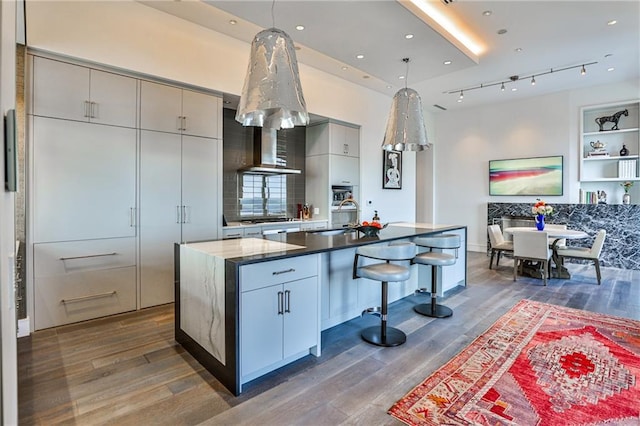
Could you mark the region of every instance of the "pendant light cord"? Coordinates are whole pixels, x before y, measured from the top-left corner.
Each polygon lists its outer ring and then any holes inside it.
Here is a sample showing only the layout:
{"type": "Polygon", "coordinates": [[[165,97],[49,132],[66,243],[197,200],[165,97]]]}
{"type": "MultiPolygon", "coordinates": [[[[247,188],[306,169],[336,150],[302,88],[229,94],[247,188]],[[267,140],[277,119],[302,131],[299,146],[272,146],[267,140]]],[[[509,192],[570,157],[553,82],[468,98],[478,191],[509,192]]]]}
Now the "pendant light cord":
{"type": "Polygon", "coordinates": [[[406,66],[405,79],[405,89],[407,89],[408,83],[409,64],[410,59],[408,58],[403,58],[402,61],[405,62],[406,66]]]}
{"type": "Polygon", "coordinates": [[[273,0],[272,3],[271,11],[272,19],[272,27],[275,28],[275,15],[274,11],[275,5],[275,0],[273,0]]]}

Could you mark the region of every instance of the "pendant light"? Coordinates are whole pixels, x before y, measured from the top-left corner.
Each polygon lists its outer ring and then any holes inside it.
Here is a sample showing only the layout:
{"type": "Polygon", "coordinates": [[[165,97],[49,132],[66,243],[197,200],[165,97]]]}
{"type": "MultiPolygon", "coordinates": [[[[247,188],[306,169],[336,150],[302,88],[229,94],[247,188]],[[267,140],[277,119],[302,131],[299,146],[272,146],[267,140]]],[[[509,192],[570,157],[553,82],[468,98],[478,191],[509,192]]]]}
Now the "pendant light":
{"type": "Polygon", "coordinates": [[[405,58],[401,61],[406,62],[405,88],[401,89],[394,95],[383,142],[382,149],[389,151],[393,150],[400,151],[422,151],[432,147],[428,141],[424,122],[423,111],[420,96],[416,91],[407,87],[409,58],[405,58]]]}
{"type": "MultiPolygon", "coordinates": [[[[235,119],[244,126],[253,126],[274,129],[291,128],[297,125],[306,125],[309,121],[307,110],[301,87],[297,62],[293,40],[283,31],[277,28],[273,27],[259,32],[254,38],[251,45],[250,59],[238,108],[235,119]]],[[[272,21],[273,14],[274,1],[272,5],[272,21]]]]}

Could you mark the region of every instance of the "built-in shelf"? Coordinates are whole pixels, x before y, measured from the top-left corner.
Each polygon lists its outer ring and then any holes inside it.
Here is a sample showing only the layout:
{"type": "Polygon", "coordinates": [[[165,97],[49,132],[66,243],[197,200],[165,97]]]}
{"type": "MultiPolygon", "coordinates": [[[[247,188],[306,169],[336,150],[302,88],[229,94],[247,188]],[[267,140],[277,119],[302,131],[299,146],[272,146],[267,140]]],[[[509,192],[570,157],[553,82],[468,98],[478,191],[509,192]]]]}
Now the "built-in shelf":
{"type": "Polygon", "coordinates": [[[628,155],[626,156],[602,156],[584,157],[584,161],[603,161],[610,160],[614,161],[630,159],[636,159],[640,157],[637,155],[628,155]]]}
{"type": "Polygon", "coordinates": [[[618,130],[598,131],[588,132],[583,133],[583,136],[588,136],[603,135],[620,133],[633,132],[638,132],[640,128],[627,128],[618,130]]]}
{"type": "Polygon", "coordinates": [[[599,178],[587,179],[583,179],[582,182],[614,182],[633,181],[640,181],[640,177],[628,178],[619,178],[615,177],[617,178],[599,178]]]}

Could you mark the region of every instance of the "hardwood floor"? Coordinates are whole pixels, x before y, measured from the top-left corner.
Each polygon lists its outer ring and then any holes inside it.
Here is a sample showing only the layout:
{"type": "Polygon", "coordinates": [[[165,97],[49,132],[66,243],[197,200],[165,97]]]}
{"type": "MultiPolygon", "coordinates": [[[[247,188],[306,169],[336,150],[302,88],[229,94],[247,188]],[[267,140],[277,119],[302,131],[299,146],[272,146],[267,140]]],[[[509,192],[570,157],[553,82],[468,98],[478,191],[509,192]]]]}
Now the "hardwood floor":
{"type": "Polygon", "coordinates": [[[568,264],[573,276],[571,280],[552,279],[545,288],[540,280],[525,278],[512,281],[512,260],[502,258],[500,267],[489,270],[487,255],[469,252],[468,260],[468,287],[446,297],[443,303],[454,309],[454,315],[446,319],[432,319],[413,313],[412,305],[426,300],[425,296],[411,296],[390,305],[389,324],[408,333],[407,343],[397,348],[381,348],[364,343],[359,336],[360,329],[377,323],[377,317],[358,318],[323,332],[323,352],[320,358],[309,356],[248,384],[242,396],[234,397],[173,340],[173,305],[41,331],[19,340],[19,424],[137,425],[252,424],[272,425],[401,424],[385,412],[390,406],[484,331],[519,300],[524,298],[640,320],[640,272],[603,267],[603,283],[598,287],[593,265],[568,264]]]}

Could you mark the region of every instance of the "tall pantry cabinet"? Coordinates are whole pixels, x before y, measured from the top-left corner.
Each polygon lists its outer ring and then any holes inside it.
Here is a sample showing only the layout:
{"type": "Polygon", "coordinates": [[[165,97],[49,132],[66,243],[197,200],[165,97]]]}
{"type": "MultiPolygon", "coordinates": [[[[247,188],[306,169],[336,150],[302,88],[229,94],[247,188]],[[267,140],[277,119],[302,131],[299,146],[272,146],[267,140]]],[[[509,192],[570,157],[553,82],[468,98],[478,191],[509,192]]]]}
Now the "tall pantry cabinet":
{"type": "Polygon", "coordinates": [[[144,81],[141,85],[140,194],[140,306],[145,307],[173,301],[174,283],[173,267],[174,263],[173,243],[218,238],[218,230],[221,224],[218,195],[222,193],[218,176],[222,166],[222,148],[220,120],[221,102],[220,98],[167,85],[144,81]]]}
{"type": "MultiPolygon", "coordinates": [[[[208,138],[187,135],[184,128],[198,121],[181,112],[172,122],[181,127],[170,132],[141,129],[141,118],[154,116],[154,106],[144,106],[143,87],[149,82],[133,77],[38,55],[30,55],[30,83],[28,97],[28,148],[29,152],[27,242],[31,250],[30,270],[32,291],[31,315],[35,330],[136,309],[173,301],[173,243],[191,239],[217,238],[218,224],[218,177],[221,144],[219,128],[222,102],[218,96],[190,91],[202,100],[200,113],[211,118],[215,132],[208,138]],[[173,204],[168,214],[163,211],[159,199],[173,204]],[[172,148],[167,150],[164,140],[174,138],[172,148]],[[195,193],[185,200],[185,185],[195,193]],[[181,230],[192,224],[195,230],[192,234],[181,230]],[[207,142],[192,147],[192,139],[207,142]],[[192,164],[183,162],[186,157],[197,159],[192,164]],[[179,230],[167,226],[168,221],[179,230]]],[[[183,89],[164,85],[181,93],[183,89]]]]}

